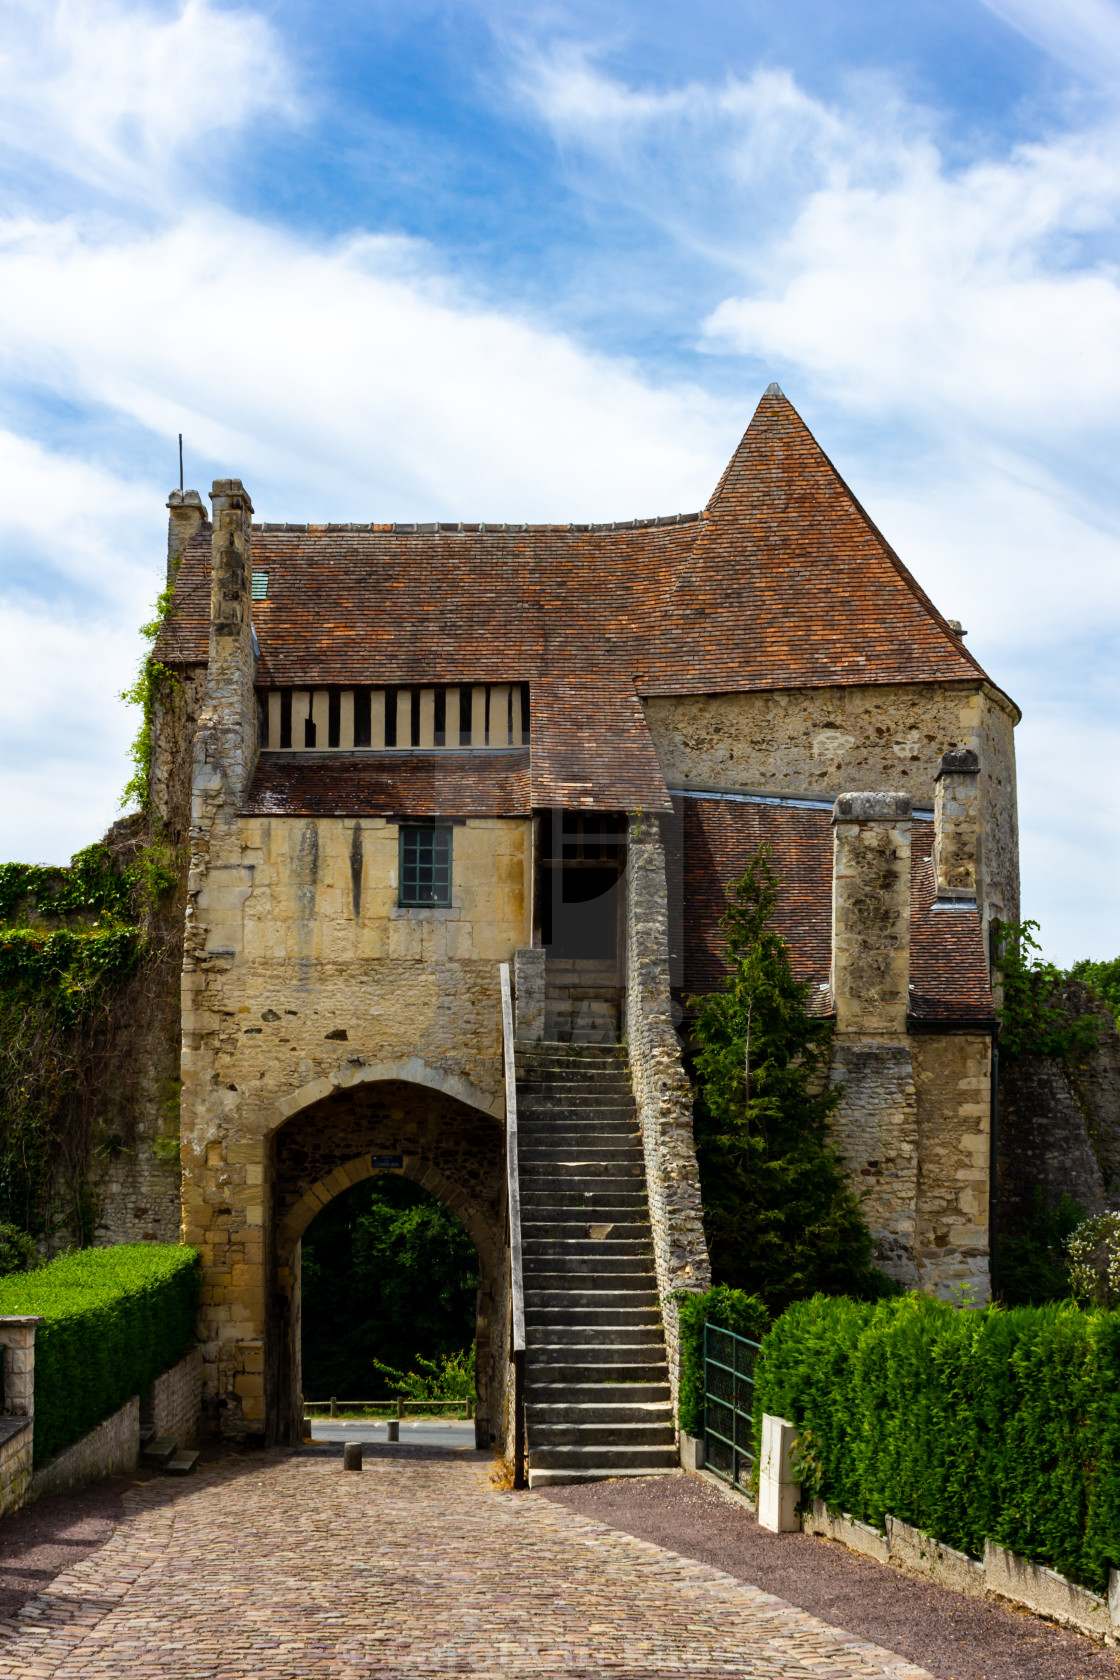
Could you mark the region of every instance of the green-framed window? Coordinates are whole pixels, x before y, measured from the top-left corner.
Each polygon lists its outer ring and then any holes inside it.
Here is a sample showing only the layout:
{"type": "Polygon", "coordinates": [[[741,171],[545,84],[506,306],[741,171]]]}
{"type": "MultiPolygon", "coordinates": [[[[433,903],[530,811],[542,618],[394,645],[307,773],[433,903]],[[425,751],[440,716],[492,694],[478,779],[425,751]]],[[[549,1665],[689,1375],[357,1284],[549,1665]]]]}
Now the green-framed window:
{"type": "Polygon", "coordinates": [[[400,906],[450,906],[452,901],[452,829],[448,826],[401,826],[399,841],[399,902],[400,906]]]}

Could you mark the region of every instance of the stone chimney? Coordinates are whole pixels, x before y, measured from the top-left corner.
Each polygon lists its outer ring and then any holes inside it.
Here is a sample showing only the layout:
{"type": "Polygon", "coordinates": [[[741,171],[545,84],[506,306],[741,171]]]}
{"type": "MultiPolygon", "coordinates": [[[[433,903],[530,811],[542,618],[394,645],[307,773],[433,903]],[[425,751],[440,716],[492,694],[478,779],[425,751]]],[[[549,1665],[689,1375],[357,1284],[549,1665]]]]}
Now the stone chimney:
{"type": "Polygon", "coordinates": [[[909,992],[911,801],[908,795],[883,792],[843,793],[834,804],[833,936],[831,981],[838,1035],[878,1040],[905,1035],[909,992]]]}
{"type": "Polygon", "coordinates": [[[167,583],[172,583],[182,557],[190,540],[206,521],[206,510],[200,494],[194,489],[182,491],[172,489],[167,504],[169,511],[167,563],[167,583]]]}
{"type": "Polygon", "coordinates": [[[972,907],[977,903],[980,881],[979,763],[976,753],[970,749],[954,749],[943,754],[936,777],[934,814],[935,834],[933,853],[937,904],[943,907],[972,907]]]}
{"type": "Polygon", "coordinates": [[[257,754],[257,714],[254,687],[255,659],[251,613],[251,501],[239,479],[214,480],[211,496],[213,504],[209,654],[205,698],[196,739],[192,829],[206,829],[221,806],[235,812],[248,786],[257,754]]]}

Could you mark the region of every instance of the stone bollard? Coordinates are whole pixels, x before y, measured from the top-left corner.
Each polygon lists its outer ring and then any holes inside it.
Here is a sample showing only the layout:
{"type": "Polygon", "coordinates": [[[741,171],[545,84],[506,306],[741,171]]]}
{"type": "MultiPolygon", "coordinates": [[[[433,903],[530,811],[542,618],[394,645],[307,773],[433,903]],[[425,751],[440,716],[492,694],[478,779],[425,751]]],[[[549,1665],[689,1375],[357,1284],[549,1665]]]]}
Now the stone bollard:
{"type": "Polygon", "coordinates": [[[386,1442],[399,1442],[399,1420],[392,1419],[387,1421],[386,1426],[386,1442]]]}
{"type": "Polygon", "coordinates": [[[347,1442],[344,1446],[344,1455],[343,1466],[345,1471],[363,1471],[363,1444],[359,1442],[347,1442]]]}
{"type": "Polygon", "coordinates": [[[800,1531],[801,1523],[798,1511],[801,1491],[800,1486],[794,1479],[793,1461],[798,1441],[797,1427],[783,1419],[764,1414],[762,1424],[758,1510],[758,1522],[761,1527],[773,1532],[800,1531]]]}

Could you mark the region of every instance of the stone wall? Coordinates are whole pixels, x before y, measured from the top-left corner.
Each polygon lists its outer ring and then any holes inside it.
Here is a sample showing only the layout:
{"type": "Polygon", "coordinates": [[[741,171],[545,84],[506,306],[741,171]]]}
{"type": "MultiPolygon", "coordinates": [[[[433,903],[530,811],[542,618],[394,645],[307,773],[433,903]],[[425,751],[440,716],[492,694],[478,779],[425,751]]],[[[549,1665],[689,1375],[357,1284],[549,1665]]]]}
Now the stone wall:
{"type": "Polygon", "coordinates": [[[628,892],[626,1030],[631,1075],[643,1143],[658,1289],[660,1293],[674,1405],[679,1382],[679,1333],[675,1293],[682,1289],[703,1290],[710,1285],[711,1272],[703,1226],[698,1170],[693,1136],[691,1092],[674,1026],[670,981],[665,857],[657,820],[638,812],[631,814],[626,879],[628,892]]]}
{"type": "Polygon", "coordinates": [[[876,1240],[875,1264],[907,1288],[918,1287],[919,1277],[916,1253],[919,1138],[917,1091],[909,1041],[853,1041],[835,1039],[830,1072],[831,1083],[844,1085],[842,1099],[831,1120],[832,1137],[852,1176],[855,1192],[863,1198],[864,1216],[876,1240]]]}
{"type": "Polygon", "coordinates": [[[0,1515],[16,1510],[26,1502],[31,1490],[33,1455],[33,1428],[35,1380],[35,1332],[42,1319],[36,1316],[7,1315],[0,1319],[0,1355],[4,1363],[4,1413],[0,1418],[0,1515]]]}
{"type": "Polygon", "coordinates": [[[21,1508],[30,1495],[33,1471],[33,1429],[30,1417],[0,1416],[0,1516],[9,1514],[21,1508]]]}
{"type": "Polygon", "coordinates": [[[140,1417],[142,1429],[151,1429],[157,1437],[175,1439],[181,1447],[194,1445],[198,1436],[201,1413],[202,1371],[200,1350],[192,1348],[179,1362],[158,1378],[141,1400],[140,1417]]]}
{"type": "Polygon", "coordinates": [[[34,1473],[31,1490],[33,1499],[65,1492],[111,1475],[127,1474],[135,1470],[138,1464],[140,1437],[140,1400],[135,1396],[93,1430],[46,1462],[34,1473]]]}
{"type": "Polygon", "coordinates": [[[986,1035],[941,1033],[916,1035],[910,1039],[917,1101],[918,1175],[914,1247],[919,1287],[951,1300],[955,1290],[968,1289],[979,1304],[987,1300],[990,1292],[989,1255],[990,1103],[991,1041],[986,1035]]]}
{"type": "Polygon", "coordinates": [[[985,682],[862,686],[648,699],[642,703],[669,788],[768,793],[831,800],[846,788],[892,788],[907,793],[915,804],[932,809],[936,774],[942,753],[954,746],[973,749],[979,756],[981,838],[989,913],[1017,920],[1019,903],[1014,728],[1020,714],[1004,696],[985,682]]]}

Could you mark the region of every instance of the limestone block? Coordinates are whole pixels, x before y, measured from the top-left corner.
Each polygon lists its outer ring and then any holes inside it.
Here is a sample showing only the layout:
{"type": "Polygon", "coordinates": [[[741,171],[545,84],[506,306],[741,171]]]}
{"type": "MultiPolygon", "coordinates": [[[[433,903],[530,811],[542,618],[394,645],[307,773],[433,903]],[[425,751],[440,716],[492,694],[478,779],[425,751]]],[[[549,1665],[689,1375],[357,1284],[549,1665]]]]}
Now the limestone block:
{"type": "Polygon", "coordinates": [[[798,1510],[801,1494],[800,1484],[794,1479],[794,1463],[799,1436],[796,1426],[786,1420],[767,1414],[763,1414],[759,1460],[758,1522],[760,1526],[774,1532],[792,1532],[802,1528],[798,1510]]]}
{"type": "Polygon", "coordinates": [[[984,1564],[948,1546],[888,1514],[886,1521],[889,1562],[910,1572],[926,1575],[941,1585],[972,1597],[983,1597],[985,1592],[984,1564]]]}
{"type": "Polygon", "coordinates": [[[821,1499],[813,1499],[811,1511],[806,1514],[802,1525],[805,1531],[823,1535],[881,1563],[890,1562],[888,1534],[843,1513],[832,1510],[821,1499]]]}
{"type": "Polygon", "coordinates": [[[1069,1581],[1056,1572],[1019,1556],[987,1539],[983,1565],[985,1589],[990,1593],[1009,1600],[1099,1640],[1111,1637],[1112,1629],[1109,1601],[1069,1581]]]}
{"type": "Polygon", "coordinates": [[[705,1467],[705,1443],[703,1437],[692,1436],[682,1431],[680,1437],[680,1460],[682,1468],[687,1472],[697,1473],[705,1467]]]}

